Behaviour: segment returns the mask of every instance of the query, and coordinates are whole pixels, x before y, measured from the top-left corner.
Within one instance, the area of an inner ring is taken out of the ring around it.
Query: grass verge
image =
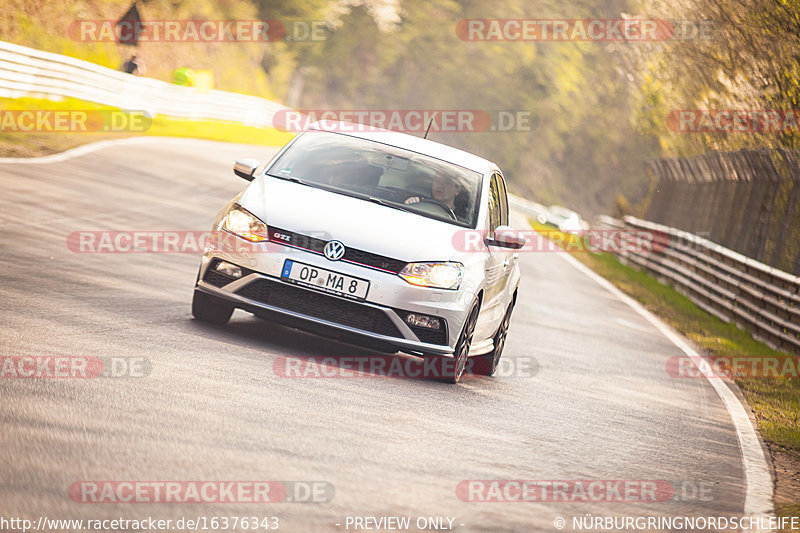
[[[0,124],[0,157],[31,157],[56,153],[81,145],[102,140],[122,138],[141,135],[178,137],[272,146],[281,146],[293,137],[293,133],[283,132],[273,128],[265,128],[246,126],[235,122],[188,120],[158,115],[152,121],[147,123],[145,131],[125,131],[124,127],[108,129],[119,129],[123,131],[106,131],[103,127],[96,131],[16,131],[15,124],[4,117]],[[32,98],[19,98],[15,99],[0,99],[0,111],[81,111],[106,113],[122,111],[116,108],[69,98],[58,101]]]
[[[752,337],[749,333],[706,312],[670,286],[664,285],[648,274],[625,265],[612,253],[574,252],[572,256],[612,283],[693,342],[706,356],[745,357],[786,357],[786,353],[774,350]],[[786,378],[734,377],[754,413],[760,433],[772,453],[778,481],[775,498],[776,512],[782,516],[800,516],[800,378]],[[560,236],[562,249],[586,250],[580,246],[569,247],[569,243],[581,238],[575,235],[559,234],[553,228],[531,220],[533,229],[548,236]]]

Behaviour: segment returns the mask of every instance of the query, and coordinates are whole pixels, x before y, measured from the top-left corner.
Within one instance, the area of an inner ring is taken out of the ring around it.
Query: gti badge
[[[326,258],[332,261],[338,261],[344,256],[345,252],[345,246],[341,242],[336,240],[332,240],[327,243],[324,248],[323,252]]]

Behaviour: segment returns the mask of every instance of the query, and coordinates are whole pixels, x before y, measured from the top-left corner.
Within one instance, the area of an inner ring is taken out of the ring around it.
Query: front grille
[[[286,283],[264,279],[258,279],[238,291],[238,295],[275,307],[362,330],[386,336],[402,338],[402,335],[386,313],[378,309],[340,298],[297,287]]]
[[[352,248],[348,247],[345,243],[346,250],[345,254],[341,260],[395,273],[399,273],[405,266],[407,262],[400,260]],[[278,228],[270,227],[269,232],[270,240],[281,244],[298,247],[302,248],[309,251],[323,255],[323,250],[328,241]]]
[[[399,273],[405,266],[406,262],[351,248],[347,248],[343,260],[377,268],[395,273]]]

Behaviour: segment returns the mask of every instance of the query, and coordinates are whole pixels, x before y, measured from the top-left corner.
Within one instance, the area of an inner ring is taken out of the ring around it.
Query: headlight
[[[404,280],[413,285],[425,287],[448,289],[458,289],[463,275],[464,268],[461,263],[453,262],[442,262],[438,263],[409,263],[399,274]]]
[[[269,240],[267,225],[252,214],[240,206],[234,205],[225,215],[222,220],[221,228],[237,236],[252,242],[261,242]]]

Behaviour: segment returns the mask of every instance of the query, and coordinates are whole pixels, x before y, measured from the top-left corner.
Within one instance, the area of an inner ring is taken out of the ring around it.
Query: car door
[[[502,317],[505,310],[501,305],[504,301],[504,291],[508,277],[507,273],[510,265],[510,255],[507,248],[487,246],[485,260],[485,290],[481,313],[481,324],[484,334],[491,335]],[[489,187],[486,232],[487,238],[492,238],[497,227],[508,224],[508,207],[504,184],[500,175],[496,172],[491,175]]]
[[[503,268],[503,278],[502,282],[503,286],[500,305],[503,312],[509,303],[513,290],[509,290],[508,284],[519,256],[519,251],[512,249],[504,248],[497,251],[504,253]],[[495,175],[497,182],[497,190],[501,211],[501,225],[506,226],[510,226],[510,213],[508,203],[508,197],[504,179],[502,175],[498,173]]]

